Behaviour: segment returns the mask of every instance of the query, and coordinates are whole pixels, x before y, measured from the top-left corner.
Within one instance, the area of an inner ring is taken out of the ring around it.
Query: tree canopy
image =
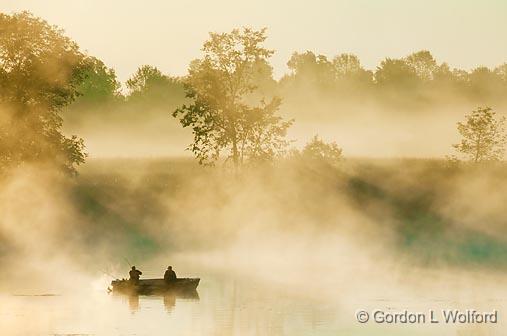
[[[301,154],[303,158],[308,160],[325,162],[331,164],[337,164],[342,158],[342,149],[334,142],[326,143],[316,135],[304,146]]]
[[[502,159],[505,151],[505,145],[507,140],[507,136],[505,132],[505,117],[497,118],[495,113],[491,108],[487,107],[483,108],[479,107],[466,117],[464,122],[458,122],[458,131],[462,137],[461,141],[453,146],[458,152],[466,157],[470,161],[475,163],[487,161],[497,161]]]
[[[115,71],[113,69],[109,68],[100,60],[94,57],[87,57],[83,80],[78,87],[81,102],[84,102],[92,104],[98,104],[113,100],[120,96],[121,84],[117,79]]]
[[[265,66],[273,51],[266,49],[262,45],[266,38],[265,29],[258,31],[246,28],[242,30],[236,29],[229,33],[210,33],[210,39],[203,44],[204,57],[193,61],[190,66],[188,75],[185,80],[187,96],[192,102],[177,109],[173,115],[179,118],[182,126],[193,128],[194,141],[189,147],[201,164],[213,164],[224,154],[226,160],[231,159],[236,168],[247,160],[269,160],[282,151],[288,143],[285,139],[286,132],[293,121],[284,121],[276,114],[282,101],[277,97],[267,100],[263,98],[255,99],[257,103],[250,103],[255,95],[257,88],[255,80],[260,64]]]
[[[59,113],[63,107],[72,102],[79,93],[78,89],[85,76],[86,70],[86,57],[79,49],[76,43],[64,36],[62,31],[27,12],[12,15],[0,14],[0,166],[16,165],[26,162],[44,161],[54,163],[72,173],[77,165],[84,162],[85,157],[83,140],[76,136],[66,137],[61,133],[62,119]]]
[[[148,65],[143,65],[127,80],[126,85],[128,90],[127,101],[135,103],[139,103],[151,106],[163,107],[169,105],[176,101],[179,105],[182,101],[184,96],[184,89],[180,80],[174,77],[171,77],[162,73],[158,68]]]
[[[10,15],[0,14],[0,168],[27,162],[45,162],[55,164],[72,173],[85,158],[83,139],[62,133],[64,115],[68,133],[99,134],[97,126],[105,137],[114,133],[119,135],[138,130],[153,137],[169,133],[173,140],[186,132],[180,125],[193,132],[193,142],[188,147],[202,164],[212,164],[219,160],[231,161],[236,167],[248,161],[270,160],[283,152],[287,145],[286,134],[293,121],[281,117],[310,121],[328,122],[365,113],[359,117],[370,117],[374,114],[396,117],[396,113],[445,113],[449,106],[493,106],[501,113],[507,106],[507,63],[491,68],[480,66],[468,71],[451,67],[445,62],[439,63],[428,50],[421,50],[400,58],[385,58],[374,71],[364,69],[358,56],[348,53],[326,56],[313,51],[295,52],[287,63],[290,72],[276,80],[269,62],[273,52],[263,46],[266,39],[266,30],[236,29],[228,33],[212,33],[202,47],[203,57],[192,62],[185,77],[173,77],[150,65],[141,65],[124,84],[124,91],[113,70],[98,59],[87,55],[58,28],[26,12]],[[504,123],[493,114],[491,123],[483,110],[481,123],[500,129]],[[472,141],[458,144],[456,148],[463,155],[474,146]],[[458,129],[464,138],[474,133],[466,131],[472,126],[466,121]],[[487,155],[478,154],[478,160],[489,160],[496,157],[488,151]],[[167,119],[170,110],[177,119]],[[501,142],[491,145],[499,151]]]

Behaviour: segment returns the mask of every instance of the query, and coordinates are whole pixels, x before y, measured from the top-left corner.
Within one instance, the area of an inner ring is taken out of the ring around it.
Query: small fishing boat
[[[119,279],[111,281],[111,290],[114,292],[135,293],[140,294],[148,294],[170,292],[186,292],[195,291],[200,281],[200,278],[178,278],[178,279],[168,282],[163,279],[141,279],[135,283],[126,279],[119,280]]]

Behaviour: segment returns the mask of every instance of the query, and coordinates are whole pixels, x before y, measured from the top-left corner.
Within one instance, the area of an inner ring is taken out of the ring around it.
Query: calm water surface
[[[505,325],[501,322],[495,326],[411,326],[361,325],[354,320],[355,309],[418,310],[432,308],[461,306],[454,302],[414,302],[394,301],[387,298],[361,302],[337,303],[308,299],[308,296],[271,288],[244,280],[230,279],[214,275],[203,276],[196,295],[137,296],[133,297],[109,294],[105,290],[90,288],[64,295],[17,295],[4,293],[0,297],[0,324],[4,335],[196,335],[334,335],[502,335]],[[503,306],[506,302],[498,301],[493,303],[486,301],[485,306]]]

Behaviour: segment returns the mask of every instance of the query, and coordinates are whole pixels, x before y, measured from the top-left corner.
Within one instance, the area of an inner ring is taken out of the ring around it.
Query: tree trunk
[[[481,147],[481,143],[482,137],[480,133],[476,142],[476,150],[474,158],[474,163],[475,163],[479,162],[479,158]]]
[[[232,151],[233,159],[234,169],[237,173],[239,162],[239,157],[237,139],[236,132],[234,132],[232,140],[232,146],[233,144]]]

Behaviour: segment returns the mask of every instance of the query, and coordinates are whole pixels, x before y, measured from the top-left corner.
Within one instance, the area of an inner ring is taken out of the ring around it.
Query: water
[[[134,296],[108,294],[104,287],[90,286],[65,294],[40,293],[36,295],[2,294],[0,298],[0,324],[4,335],[186,335],[266,335],[435,335],[502,335],[503,325],[500,314],[500,322],[497,326],[425,325],[420,326],[360,324],[355,320],[355,310],[361,308],[368,310],[378,309],[391,310],[409,309],[414,310],[445,307],[466,307],[470,304],[440,300],[417,301],[376,298],[354,302],[338,302],[311,298],[311,293],[289,291],[245,279],[237,279],[212,274],[203,276],[196,295]],[[507,304],[505,300],[490,300],[482,302],[474,302],[475,308],[492,307],[500,309]]]

